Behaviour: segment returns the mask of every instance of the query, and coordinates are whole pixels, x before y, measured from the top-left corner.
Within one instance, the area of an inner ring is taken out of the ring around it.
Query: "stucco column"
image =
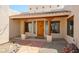
[[[32,36],[34,32],[34,21],[32,21]]]
[[[45,19],[44,21],[44,37],[45,35]]]
[[[44,19],[44,36],[46,36],[46,21]]]
[[[38,31],[37,26],[37,19],[36,22],[36,37],[37,35],[37,29]]]
[[[50,18],[51,17],[47,18],[48,22],[48,35],[51,35],[51,23],[52,17]]]
[[[24,34],[24,20],[21,20],[20,23],[20,34]]]
[[[52,38],[51,31],[51,22],[52,18],[48,18],[48,33],[47,38],[47,42],[52,42]]]
[[[48,24],[48,34],[51,35],[51,21],[49,19]]]

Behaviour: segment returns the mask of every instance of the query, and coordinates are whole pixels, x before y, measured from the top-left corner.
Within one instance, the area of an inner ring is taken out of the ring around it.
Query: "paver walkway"
[[[63,39],[53,39],[53,41],[49,43],[45,40],[47,39],[34,39],[30,38],[32,39],[19,40],[19,39],[15,41],[17,43],[21,45],[26,46],[37,47],[50,49],[55,49],[60,53],[64,52],[63,51],[63,48],[66,46],[67,42]]]

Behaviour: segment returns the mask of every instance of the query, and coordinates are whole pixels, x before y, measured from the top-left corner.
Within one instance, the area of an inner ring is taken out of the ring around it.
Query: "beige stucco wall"
[[[58,9],[63,9],[64,7],[64,5],[60,5],[58,8],[57,5],[29,5],[29,13],[33,13],[40,12],[47,12],[52,11]],[[31,11],[30,9],[31,7]],[[44,7],[44,8],[43,9],[43,7]]]
[[[8,12],[9,6],[5,5],[0,5],[0,44],[5,43],[9,41],[9,12],[8,14],[9,10]]]
[[[13,38],[20,35],[20,21],[16,20],[11,20],[10,18],[9,22],[10,20],[9,27],[10,25],[9,32],[10,36],[9,34],[10,38]]]
[[[9,35],[10,33],[9,38],[13,38],[20,35],[20,21],[19,20],[15,20],[9,19],[9,27],[10,25],[9,30]],[[19,14],[21,12],[19,12],[9,9],[9,16]]]
[[[52,33],[52,37],[55,38],[64,38],[63,36],[64,32],[63,34],[64,31],[64,28],[63,23],[64,25],[63,21],[64,23],[64,19],[66,19],[66,17],[59,17],[57,18],[53,18],[52,21],[60,21],[60,33]]]
[[[65,39],[70,43],[75,43],[79,49],[79,26],[78,28],[79,22],[79,5],[69,5],[71,6],[67,5],[69,6],[65,6],[65,9],[73,11],[72,12],[71,16],[72,15],[74,14],[74,37],[73,38],[67,35],[65,35]],[[65,32],[65,34],[66,34],[66,33]],[[74,40],[73,41],[73,39],[74,39]]]

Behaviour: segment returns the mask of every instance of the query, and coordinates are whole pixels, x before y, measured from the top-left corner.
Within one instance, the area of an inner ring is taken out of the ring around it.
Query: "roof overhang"
[[[22,18],[27,19],[39,18],[43,18],[54,17],[65,17],[66,15],[66,17],[70,15],[71,11],[56,11],[58,12],[54,11],[56,12],[49,12],[37,13],[30,13],[24,14],[26,13],[22,14],[14,15],[10,16],[10,19],[15,19],[13,20],[18,19]]]

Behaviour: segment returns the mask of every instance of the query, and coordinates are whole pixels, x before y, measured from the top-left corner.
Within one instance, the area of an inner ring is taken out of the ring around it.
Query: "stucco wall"
[[[63,36],[64,28],[63,23],[64,25],[63,20],[67,17],[59,17],[57,18],[53,18],[52,21],[60,21],[60,33],[52,33],[52,37],[55,38],[65,38]]]
[[[9,27],[10,25],[9,32],[10,36],[9,34],[10,38],[13,38],[20,35],[20,21],[16,20],[11,20],[10,18],[9,22],[10,20]]]
[[[9,6],[4,5],[0,5],[0,44],[5,43],[9,41],[9,12],[8,14],[9,10],[8,12]]]
[[[69,5],[65,6],[65,9],[73,11],[72,12],[71,16],[72,15],[74,14],[74,37],[73,38],[69,36],[66,35],[65,38],[69,43],[75,43],[79,49],[79,26],[78,28],[79,22],[79,5]]]
[[[58,5],[60,6],[54,5],[29,5],[29,11],[30,13],[43,12],[47,12],[52,11],[57,9],[61,9],[64,8],[64,5]],[[30,9],[31,7],[31,11]]]
[[[10,33],[9,38],[13,38],[20,35],[20,21],[16,20],[9,19],[9,27],[10,25],[9,30],[9,35]],[[9,9],[9,16],[19,14],[21,12],[17,12],[13,10]]]

